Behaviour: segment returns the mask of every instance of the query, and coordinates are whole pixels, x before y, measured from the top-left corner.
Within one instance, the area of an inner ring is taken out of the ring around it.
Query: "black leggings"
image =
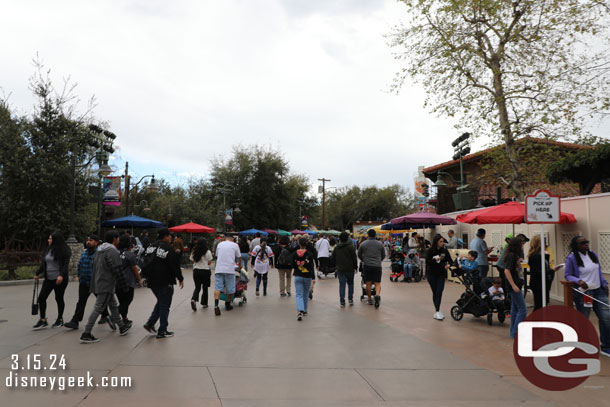
[[[133,300],[134,296],[134,288],[129,286],[129,290],[126,292],[120,290],[116,290],[116,295],[119,302],[119,313],[123,319],[127,319],[127,317],[129,306]]]
[[[193,269],[193,278],[195,285],[195,287],[192,298],[193,301],[197,302],[199,298],[199,293],[202,289],[201,302],[199,302],[203,305],[208,305],[208,288],[210,287],[211,277],[211,271],[204,269]]]
[[[445,284],[445,275],[440,275],[431,271],[427,276],[427,280],[431,288],[433,295],[433,301],[436,311],[440,311],[441,300]]]
[[[47,305],[46,301],[51,292],[55,290],[55,299],[57,303],[58,309],[58,319],[63,319],[63,314],[65,306],[64,298],[64,294],[68,283],[68,279],[64,278],[61,284],[56,284],[56,280],[50,280],[44,279],[38,298],[41,319],[46,319],[46,311]]]
[[[263,288],[265,294],[267,292],[268,276],[268,272],[263,274],[261,274],[257,272],[255,272],[256,278],[256,291],[259,291],[260,284],[262,278],[263,284]]]

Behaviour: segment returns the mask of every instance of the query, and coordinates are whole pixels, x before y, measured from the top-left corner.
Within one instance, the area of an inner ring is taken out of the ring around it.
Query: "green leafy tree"
[[[426,103],[438,116],[459,117],[459,127],[468,129],[476,135],[489,136],[504,143],[510,171],[507,175],[509,185],[519,198],[523,197],[523,162],[515,146],[515,140],[524,136],[555,138],[575,137],[583,134],[584,121],[593,115],[608,113],[609,106],[607,73],[610,66],[607,31],[608,1],[602,0],[401,0],[406,6],[411,19],[405,26],[397,27],[390,36],[392,46],[400,50],[397,55],[406,65],[395,81],[395,90],[399,89],[408,77],[423,84],[428,93]]]
[[[570,182],[576,182],[579,186],[580,194],[585,195],[590,194],[597,183],[601,183],[602,188],[602,192],[610,192],[610,143],[606,142],[598,145],[592,150],[582,150],[569,155],[563,159],[552,162],[549,166],[547,172],[548,179],[553,183]]]

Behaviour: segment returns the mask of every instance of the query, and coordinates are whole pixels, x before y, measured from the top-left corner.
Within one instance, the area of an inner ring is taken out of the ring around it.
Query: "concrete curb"
[[[16,280],[0,281],[0,287],[7,286],[12,286],[29,285],[33,284],[34,280],[32,279],[28,279],[30,280]]]

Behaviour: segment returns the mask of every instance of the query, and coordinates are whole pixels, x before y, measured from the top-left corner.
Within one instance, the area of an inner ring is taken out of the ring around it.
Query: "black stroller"
[[[489,325],[493,325],[493,314],[498,312],[493,303],[490,296],[487,294],[487,290],[491,285],[491,280],[486,279],[482,282],[480,278],[474,273],[470,271],[463,272],[460,268],[452,268],[452,276],[457,277],[460,282],[464,285],[465,289],[460,298],[456,301],[456,305],[451,308],[451,315],[454,320],[460,321],[465,313],[474,315],[476,318],[487,315],[487,321]],[[504,322],[504,312],[499,317],[500,323]],[[484,287],[488,284],[487,288]]]

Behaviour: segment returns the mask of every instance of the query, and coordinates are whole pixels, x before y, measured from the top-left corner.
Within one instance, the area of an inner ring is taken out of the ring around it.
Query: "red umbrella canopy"
[[[504,204],[470,212],[470,213],[458,215],[456,220],[462,223],[477,224],[518,224],[525,223],[525,205],[520,202],[509,202]],[[577,222],[573,214],[561,212],[560,217],[560,223],[577,223]]]
[[[295,229],[295,230],[290,231],[290,233],[294,235],[301,234],[307,234],[307,232]]]
[[[457,223],[455,219],[430,212],[424,211],[414,213],[407,215],[395,218],[390,221],[391,224],[415,224],[438,225],[453,225]]]
[[[275,235],[279,234],[279,232],[275,230],[269,229],[263,229],[263,231],[269,234],[273,234]]]
[[[170,232],[174,232],[197,233],[214,233],[216,232],[214,228],[212,228],[194,223],[190,222],[185,224],[169,228]]]

